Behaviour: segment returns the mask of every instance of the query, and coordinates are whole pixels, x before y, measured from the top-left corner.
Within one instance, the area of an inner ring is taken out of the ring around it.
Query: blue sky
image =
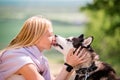
[[[0,0],[1,1],[81,1],[84,2],[82,1],[86,2],[93,1],[91,0]]]
[[[60,5],[67,6],[74,6],[75,7],[79,5],[80,6],[82,6],[86,4],[86,3],[90,3],[93,1],[91,0],[0,0],[0,6],[5,5],[10,5],[14,6],[14,5],[18,6],[22,4],[23,5],[21,6],[30,4],[34,5],[43,6],[41,5],[46,6],[46,5],[49,6],[62,6]]]
[[[86,3],[94,1],[92,0],[0,0],[0,2],[69,2],[67,3],[72,2],[77,2]]]

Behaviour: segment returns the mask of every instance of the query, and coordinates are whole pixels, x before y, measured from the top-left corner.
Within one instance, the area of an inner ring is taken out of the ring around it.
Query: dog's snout
[[[52,45],[56,45],[56,39],[57,35],[54,35],[52,41]]]

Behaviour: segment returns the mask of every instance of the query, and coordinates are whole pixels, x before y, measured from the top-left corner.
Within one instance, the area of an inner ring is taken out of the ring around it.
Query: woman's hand
[[[84,62],[88,61],[88,57],[87,59],[86,56],[89,52],[84,48],[82,50],[80,46],[76,51],[77,52],[73,53],[74,51],[74,49],[70,49],[68,55],[67,53],[66,62],[67,63],[72,66],[74,67],[75,66],[79,64],[86,63]]]

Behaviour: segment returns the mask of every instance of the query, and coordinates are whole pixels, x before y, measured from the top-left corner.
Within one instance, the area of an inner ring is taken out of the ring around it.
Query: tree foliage
[[[86,35],[93,35],[95,39],[94,40],[93,46],[98,54],[100,54],[100,58],[105,61],[109,63],[115,68],[119,75],[120,73],[119,67],[120,65],[120,48],[119,50],[120,44],[120,0],[94,0],[93,3],[90,3],[85,6],[79,9],[82,11],[86,12],[88,14],[89,18],[89,23],[87,25],[86,31]]]

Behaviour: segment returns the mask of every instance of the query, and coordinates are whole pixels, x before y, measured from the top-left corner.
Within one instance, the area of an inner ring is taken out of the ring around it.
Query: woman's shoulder
[[[33,64],[34,64],[34,63],[31,58],[27,55],[26,56],[26,51],[22,48],[18,48],[20,49],[13,49],[5,51],[0,57],[0,66],[1,70],[0,71],[5,72],[0,74],[2,74],[6,77],[7,77],[14,73],[22,67],[27,64],[31,64],[29,63]]]
[[[10,57],[15,56],[17,57],[17,55],[26,55],[27,52],[25,51],[23,47],[22,48],[12,49],[4,51],[1,56],[3,57],[7,57],[12,56]]]
[[[13,64],[13,63],[17,65],[18,64],[22,65],[25,64],[29,63],[33,63],[32,59],[31,59],[29,55],[28,57],[26,50],[25,52],[24,48],[19,48],[17,49],[13,49],[5,51],[0,57],[1,63],[2,64],[4,65],[10,63],[8,64]]]

